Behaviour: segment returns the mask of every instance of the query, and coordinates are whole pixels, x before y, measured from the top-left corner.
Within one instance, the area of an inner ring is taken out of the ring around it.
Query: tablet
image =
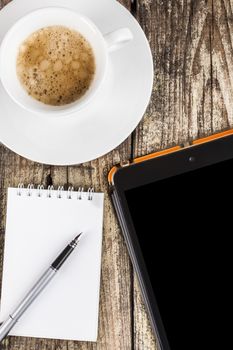
[[[117,166],[112,169],[109,175],[112,199],[124,234],[131,259],[139,280],[143,296],[160,349],[171,350],[228,349],[232,341],[231,328],[233,311],[232,306],[232,228],[233,206],[233,130],[225,132],[196,141],[189,145],[177,147],[134,160],[123,166]]]

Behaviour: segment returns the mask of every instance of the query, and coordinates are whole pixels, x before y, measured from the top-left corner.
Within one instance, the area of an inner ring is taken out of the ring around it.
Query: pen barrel
[[[0,342],[4,339],[9,332],[15,324],[17,321],[18,320],[14,320],[10,317],[9,317],[1,324],[0,329]]]
[[[74,244],[76,245],[72,245],[72,243],[71,243],[64,249],[56,259],[51,265],[55,270],[59,270],[64,263],[73,251],[77,245],[77,243]]]
[[[44,274],[41,277],[35,284],[27,294],[15,310],[10,315],[12,319],[17,321],[27,309],[33,302],[36,298],[43,290],[54,276],[56,273],[55,269],[54,271],[50,266],[50,268],[46,270]]]
[[[50,268],[45,271],[45,272],[27,294],[18,306],[0,326],[0,341],[2,341],[13,327],[22,315],[33,302],[35,299],[43,290],[54,276],[56,274],[56,270],[50,267]]]
[[[9,316],[0,326],[0,341],[2,341],[20,318],[23,314],[29,307],[37,297],[49,283],[63,264],[76,247],[78,243],[78,239],[81,235],[80,233],[60,254],[57,258],[34,285],[21,302],[13,312]]]

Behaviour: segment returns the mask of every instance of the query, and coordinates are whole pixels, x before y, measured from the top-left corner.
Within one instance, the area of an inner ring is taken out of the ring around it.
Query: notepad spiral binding
[[[29,184],[26,188],[21,182],[18,186],[17,193],[18,196],[22,196],[24,194],[29,197],[31,197],[33,193],[33,191],[37,190],[36,195],[39,197],[45,196],[48,198],[53,198],[55,197],[59,199],[64,198],[65,195],[67,199],[72,199],[76,198],[78,200],[83,200],[85,194],[87,200],[93,200],[94,194],[94,188],[92,187],[88,188],[86,193],[83,187],[79,187],[76,193],[74,187],[70,186],[67,191],[65,191],[63,186],[59,186],[56,190],[53,186],[48,186],[47,190],[43,185],[38,185],[36,188],[33,184]]]

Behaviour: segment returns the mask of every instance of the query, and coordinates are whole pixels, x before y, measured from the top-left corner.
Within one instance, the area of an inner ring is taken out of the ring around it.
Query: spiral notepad
[[[9,334],[13,335],[46,338],[91,341],[96,341],[98,328],[99,293],[100,281],[102,234],[103,210],[104,194],[95,192],[91,188],[86,192],[80,187],[76,192],[72,187],[65,191],[61,186],[55,191],[52,186],[45,190],[42,185],[35,189],[32,184],[25,188],[21,185],[17,188],[8,188],[8,194],[3,273],[0,320],[3,321],[21,300],[27,292],[63,248],[79,231],[84,233],[78,247],[51,282],[25,313]]]

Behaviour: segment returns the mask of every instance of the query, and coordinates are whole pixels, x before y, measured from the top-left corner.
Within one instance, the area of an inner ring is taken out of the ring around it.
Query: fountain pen
[[[59,255],[50,266],[39,279],[16,308],[0,326],[0,342],[6,337],[9,332],[14,326],[19,319],[44,289],[53,278],[64,263],[77,246],[82,233],[78,234],[66,247]]]

